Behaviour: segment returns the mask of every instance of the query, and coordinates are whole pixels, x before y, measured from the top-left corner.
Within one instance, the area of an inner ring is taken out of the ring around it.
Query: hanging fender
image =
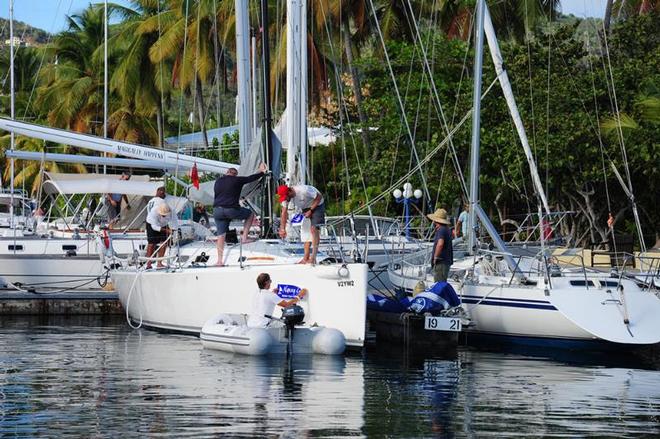
[[[110,247],[110,238],[108,233],[106,229],[103,230],[102,241],[105,248],[105,249],[109,249]]]

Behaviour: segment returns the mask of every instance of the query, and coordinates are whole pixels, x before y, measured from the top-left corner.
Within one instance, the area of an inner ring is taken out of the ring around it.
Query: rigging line
[[[617,127],[620,139],[620,147],[627,180],[627,191],[625,191],[629,199],[631,205],[640,244],[640,248],[642,252],[646,252],[646,246],[636,203],[634,195],[624,138],[622,128],[618,103],[614,81],[609,48],[606,32],[603,32],[603,36],[607,58],[607,62],[616,112]],[[618,171],[612,162],[612,165],[616,175],[618,175]]]
[[[439,204],[438,203],[440,198],[440,193],[444,179],[445,169],[447,159],[449,151],[450,150],[446,149],[445,152],[443,160],[443,164],[441,168],[441,172],[439,180],[438,187],[436,193],[436,197],[434,206]]]
[[[370,203],[359,207],[351,213],[357,214],[389,195],[389,193],[403,183],[412,175],[420,170],[422,166],[426,163],[444,146],[448,143],[448,137],[445,137],[431,152],[408,172],[398,179],[394,184],[377,196],[372,199]],[[461,120],[457,126],[453,128],[450,134],[454,134],[469,118],[472,114],[472,109],[470,109]]]
[[[403,102],[406,103],[409,101],[409,92],[411,91],[412,75],[416,56],[418,51],[416,45],[415,45],[411,56],[407,75],[406,76],[406,85],[404,91]],[[419,89],[419,95],[417,101],[417,109],[413,125],[412,142],[415,143],[416,141],[417,127],[420,103],[421,95],[424,85],[425,77],[423,77]],[[408,169],[410,170],[414,159],[414,155],[409,156],[409,165]],[[406,19],[410,28],[410,21],[407,8],[405,11]]]
[[[200,125],[200,129],[203,139],[206,138],[206,133],[203,128],[205,119],[196,107],[203,103],[197,101],[198,85],[201,90],[199,90],[200,95],[203,95],[203,87],[201,87],[201,79],[198,80],[198,73],[199,69],[198,62],[200,55],[200,44],[201,10],[202,8],[200,3],[197,3],[197,17],[195,37],[194,46],[195,44],[195,51],[193,56],[192,69],[193,73],[192,106],[192,133],[195,133],[195,113],[197,111]],[[196,152],[193,148],[193,156]],[[200,143],[204,144],[204,140]]]
[[[47,51],[43,50],[38,69],[36,75],[35,73],[35,80],[32,86],[28,100],[26,104],[24,114],[22,120],[26,120],[29,109],[38,81],[36,80],[39,76],[44,62]],[[51,40],[53,33],[55,22],[55,18],[51,24],[51,28],[48,34],[48,37],[46,42],[46,46],[48,46]],[[56,8],[55,17],[59,16],[59,11],[62,0],[59,0]]]
[[[549,34],[547,53],[547,70],[546,93],[546,141],[545,150],[546,154],[545,161],[545,193],[549,194],[549,165],[550,129],[550,97],[551,63],[552,39]]]
[[[341,143],[342,147],[342,160],[344,164],[347,192],[347,197],[350,198],[351,194],[350,179],[348,161],[348,155],[346,149],[346,144],[343,119],[344,115],[342,111],[341,112],[342,105],[345,105],[341,90],[342,90],[341,80],[341,76],[335,64],[333,62],[333,69],[337,90],[338,105],[340,106],[339,117]],[[331,55],[333,59],[337,59],[330,35],[328,24],[328,18],[326,15],[325,8],[321,4],[321,10],[324,20],[324,25],[330,48]],[[340,9],[340,20],[342,19]],[[341,43],[341,32],[340,34],[340,45]],[[341,66],[341,56],[339,60]]]
[[[411,143],[411,147],[416,160],[419,164],[420,161],[409,124],[405,113],[405,109],[391,64],[389,56],[380,27],[373,2],[373,0],[369,0],[373,14],[379,38],[382,46],[394,87],[395,94],[399,105],[401,117],[405,125],[408,136]],[[424,193],[428,200],[430,198],[428,187],[425,176],[420,167],[420,175],[422,180]]]
[[[523,163],[521,155],[519,149],[516,155],[518,159],[517,163],[518,165],[518,170],[520,174],[521,178],[521,182],[523,187],[524,197],[525,202],[527,206],[527,212],[530,213],[532,212],[531,208],[529,192],[526,186],[525,175],[523,171]],[[511,133],[515,143],[516,139],[515,134],[515,129],[512,118],[509,118],[510,123],[511,127]],[[519,191],[520,190],[514,180],[513,182],[514,188]]]
[[[429,77],[432,93],[439,113],[441,117],[443,127],[447,134],[450,132],[436,86],[433,77],[433,73],[428,62],[428,59],[424,45],[416,22],[413,22],[414,26],[414,34],[416,39],[419,43],[425,68]],[[449,146],[457,164],[456,171],[459,177],[459,182],[464,193],[466,196],[468,192],[464,176],[462,172],[453,142],[453,139],[449,138]],[[425,177],[423,180],[427,197],[427,199],[430,199],[426,185]],[[410,0],[405,1],[412,14],[412,8]],[[382,37],[378,23],[377,17],[375,17],[380,36],[382,41]],[[413,150],[418,161],[416,149],[413,143]],[[371,4],[373,10],[373,0],[369,0]],[[388,65],[391,71],[391,66],[389,66],[389,56],[388,58]],[[385,48],[384,41],[383,43],[384,50]],[[396,90],[396,81],[394,85]],[[388,55],[385,49],[386,56]]]
[[[575,97],[579,100],[581,105],[584,112],[587,117],[587,120],[591,128],[594,132],[594,134],[598,135],[598,131],[599,129],[593,122],[591,115],[586,106],[585,101],[581,96],[580,90],[577,86],[570,73],[566,78],[572,87],[575,93]],[[563,55],[559,50],[558,52],[565,68],[569,71],[573,70],[569,65]],[[560,43],[556,41],[554,35],[552,35],[553,40],[556,44],[558,48]]]
[[[213,0],[213,30],[212,30],[214,50],[214,61],[215,79],[214,77],[216,96],[216,123],[219,128],[221,126],[220,117],[220,107],[221,103],[220,94],[220,77],[219,62],[220,58],[218,44],[218,23],[217,0]],[[224,49],[226,40],[223,36],[223,47]],[[209,99],[209,110],[211,101],[213,99]],[[219,153],[219,158],[222,159],[222,158]],[[256,79],[252,78],[253,82]],[[257,122],[254,120],[253,124]],[[256,62],[254,59],[252,62]]]
[[[604,145],[600,134],[600,130],[597,130],[598,135],[597,135],[600,151],[603,174],[608,211],[611,212],[611,201],[608,184],[606,170]],[[590,70],[594,104],[596,121],[597,125],[600,126],[600,123],[597,98],[594,73],[593,67],[590,56],[587,56],[587,60]],[[585,33],[585,37],[588,53],[589,51],[589,40]]]
[[[465,49],[465,53],[461,70],[458,87],[452,112],[451,121],[451,126],[453,126],[457,112],[460,99],[461,92],[463,80],[467,71],[467,61],[470,50],[470,43],[472,38],[474,19],[473,21],[474,14],[469,14],[470,18],[468,26],[468,37],[466,41]]]
[[[525,0],[524,6],[525,8],[525,38],[527,49],[528,79],[531,113],[532,135],[532,142],[534,150],[534,160],[538,162],[538,155],[536,137],[536,129],[534,105],[533,85],[532,82],[533,80],[531,66],[531,45],[530,41],[531,37],[531,32],[529,31],[528,6],[528,0]]]
[[[182,115],[184,93],[183,82],[183,78],[186,64],[185,60],[187,48],[188,26],[189,0],[185,0],[184,32],[183,48],[181,68],[181,73],[179,76],[180,91],[179,108],[178,135],[177,142],[176,157],[175,176],[178,175],[179,161],[179,153],[181,146]],[[174,178],[174,196],[177,192],[178,182]]]
[[[159,138],[159,143],[161,143],[161,148],[165,149],[164,141],[163,141],[165,129],[165,117],[164,113],[165,109],[164,98],[164,83],[163,72],[164,68],[163,63],[162,49],[162,45],[159,45],[159,70],[160,82],[159,86],[160,96],[160,110],[161,138]],[[157,8],[157,14],[158,36],[159,41],[162,37],[161,22],[161,0],[156,0]]]
[[[276,40],[277,55],[275,58],[274,66],[268,68],[274,68],[275,74],[275,80],[271,82],[275,88],[274,98],[272,101],[271,106],[274,110],[278,109],[281,81],[281,62],[282,40],[282,30],[286,26],[274,26],[276,30],[274,42]],[[273,23],[281,23],[286,22],[286,10],[280,6],[283,2],[278,0],[276,3],[276,14],[274,15],[278,18]],[[284,111],[286,108],[286,102],[284,102]],[[261,25],[266,26],[269,24],[267,23]],[[268,75],[272,74],[269,70]],[[270,93],[270,89],[266,92]],[[282,161],[283,159],[283,153],[282,156]]]
[[[217,43],[216,39],[217,35],[217,10],[214,10],[212,29],[216,28],[212,31],[214,40],[214,79],[211,85],[211,96],[205,106],[205,115],[204,120],[205,122],[209,120],[209,114],[212,114],[211,107],[213,104],[213,87],[217,84],[218,91],[216,108],[217,112],[216,121],[217,127],[221,127],[219,115],[220,98],[219,91],[219,84],[220,76],[218,68],[218,63],[219,57],[217,53]],[[222,47],[226,47],[227,38],[228,34],[226,32],[223,37]],[[214,9],[216,9],[216,0],[213,0]],[[211,143],[208,148],[212,147]]]
[[[352,129],[349,132],[354,152],[356,156],[357,164],[365,198],[365,205],[369,205],[369,198],[362,168],[360,161],[359,154],[357,150],[357,144]],[[334,69],[337,86],[337,92],[341,107],[347,120],[349,116],[347,104],[345,99],[343,99],[342,84],[340,80],[340,76],[335,65]],[[336,53],[331,39],[325,13],[325,9],[321,6],[321,10],[324,17],[324,22],[332,57],[336,60]],[[349,181],[348,168],[348,164],[346,160],[345,166],[347,181]],[[344,146],[344,155],[345,153],[345,142],[342,128],[342,142]],[[370,217],[374,217],[370,206],[368,209]],[[340,120],[343,120],[343,115],[341,110],[340,113]],[[342,38],[341,32],[339,38]],[[346,154],[345,159],[347,159]]]
[[[614,84],[613,72],[611,62],[607,36],[603,32],[603,38],[605,46],[605,53],[607,62],[608,72],[612,88],[613,101],[617,124],[617,133],[619,137],[621,153],[622,153],[623,162],[627,180],[628,188],[632,194],[632,185],[624,138],[621,124],[620,113],[616,91]]]
[[[450,136],[446,137],[423,159],[411,170],[378,196],[373,198],[370,203],[363,206],[361,206],[352,212],[353,214],[357,214],[377,202],[381,200],[391,192],[391,191],[404,182],[412,175],[416,172],[436,154],[443,147],[449,142],[449,137],[457,132],[468,119],[472,116],[473,108],[470,108],[456,126],[454,126],[450,132]],[[481,96],[482,101],[486,95],[487,95],[497,82],[499,80],[499,76],[497,76],[485,91],[484,91]]]
[[[436,64],[436,40],[432,38],[433,33],[431,30],[437,26],[437,0],[433,0],[431,19],[426,30],[427,36],[427,46],[431,45],[431,52],[430,56],[431,60],[431,70],[435,70]],[[431,126],[432,114],[432,99],[429,93],[426,105],[427,112],[426,113],[426,122],[427,120],[426,128],[425,149],[424,154],[427,154],[431,143],[432,130]]]

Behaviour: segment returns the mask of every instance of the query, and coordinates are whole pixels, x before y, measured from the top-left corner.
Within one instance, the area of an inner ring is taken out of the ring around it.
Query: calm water
[[[197,339],[129,329],[122,320],[78,319],[40,321],[20,317],[0,320],[0,437],[159,437],[202,437],[206,436],[291,437],[401,436],[406,437],[558,436],[637,437],[660,436],[660,373],[634,361],[624,367],[608,365],[601,359],[579,362],[528,357],[518,354],[461,350],[448,358],[402,356],[399,349],[372,349],[362,356],[297,358],[290,367],[283,359],[259,359],[203,350]]]

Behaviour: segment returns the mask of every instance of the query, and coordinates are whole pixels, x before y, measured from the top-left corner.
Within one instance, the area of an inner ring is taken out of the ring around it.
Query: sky
[[[16,20],[25,22],[35,27],[40,28],[48,32],[57,32],[62,30],[66,27],[65,15],[77,13],[91,3],[98,3],[98,0],[14,0],[14,14]],[[578,17],[603,17],[605,8],[606,0],[561,0],[562,11],[566,14],[572,14]],[[9,0],[0,0],[0,17],[9,18]],[[109,0],[121,4],[128,4],[129,0]]]

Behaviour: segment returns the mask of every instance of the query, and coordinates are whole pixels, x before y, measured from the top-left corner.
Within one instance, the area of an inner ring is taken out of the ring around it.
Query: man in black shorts
[[[157,248],[157,254],[158,258],[163,258],[167,247],[166,242],[172,231],[171,226],[173,221],[171,209],[167,203],[163,203],[156,205],[148,212],[146,224],[147,240],[148,244],[147,249],[147,257],[152,257],[155,249]],[[158,260],[157,265],[158,268],[164,268],[163,260]],[[148,260],[146,265],[146,269],[150,269],[152,265],[152,261]]]
[[[239,201],[242,189],[244,185],[255,181],[262,177],[267,172],[267,167],[263,162],[259,167],[259,172],[249,176],[238,176],[238,171],[234,168],[229,168],[224,176],[219,177],[215,182],[214,189],[215,194],[213,215],[216,223],[216,243],[218,258],[216,265],[223,266],[224,262],[223,256],[225,241],[225,236],[230,224],[231,220],[238,219],[244,220],[241,242],[247,242],[250,228],[254,220],[254,214],[248,209],[240,206]]]

